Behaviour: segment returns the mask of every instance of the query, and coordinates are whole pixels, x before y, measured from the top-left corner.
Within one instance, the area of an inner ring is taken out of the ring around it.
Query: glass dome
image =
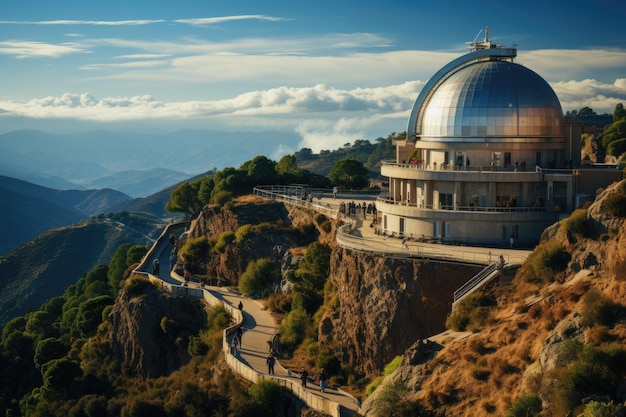
[[[435,86],[423,112],[421,140],[439,140],[446,138],[463,141],[481,138],[541,137],[559,136],[563,135],[563,115],[559,100],[549,84],[539,75],[523,66],[508,61],[496,60],[474,62],[454,72]]]

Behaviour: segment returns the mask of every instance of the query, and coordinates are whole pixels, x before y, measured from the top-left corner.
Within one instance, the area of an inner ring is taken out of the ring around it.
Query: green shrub
[[[224,206],[226,203],[231,201],[233,197],[232,193],[228,191],[219,191],[211,197],[211,202],[212,202],[221,206]]]
[[[366,388],[366,396],[369,397],[379,386],[382,382],[386,376],[391,375],[400,365],[402,361],[402,356],[396,356],[391,362],[386,365],[383,371],[382,375],[374,379]]]
[[[201,337],[192,336],[190,337],[188,346],[187,350],[190,356],[202,356],[208,353],[211,347],[210,345],[203,341]]]
[[[138,297],[146,293],[150,289],[154,289],[155,287],[153,283],[147,278],[139,277],[135,277],[137,278],[130,279],[126,281],[126,286],[124,287],[124,291],[130,297]]]
[[[235,233],[236,239],[238,242],[242,242],[251,238],[254,233],[254,230],[251,224],[246,224],[240,227],[239,227]]]
[[[207,324],[208,328],[214,331],[218,330],[222,330],[229,326],[231,319],[229,315],[224,306],[221,304],[215,306],[211,308],[207,316]]]
[[[562,244],[553,240],[539,244],[529,256],[524,264],[520,275],[528,282],[544,283],[553,281],[556,274],[565,270],[569,261],[571,260],[571,256]]]
[[[587,345],[578,353],[576,360],[562,367],[556,368],[553,375],[556,384],[552,393],[552,402],[559,411],[565,412],[579,405],[582,399],[599,393],[613,393],[626,375],[626,350],[622,345],[614,344],[598,347]]]
[[[583,324],[587,326],[592,326],[597,324],[607,326],[612,324],[616,314],[619,309],[619,305],[614,302],[596,289],[594,288],[590,290],[583,296],[582,301],[583,306],[581,311],[581,315],[583,320]]]
[[[292,349],[303,341],[307,332],[307,329],[310,324],[310,318],[304,309],[300,308],[295,308],[286,315],[281,323],[279,332],[281,336],[281,342],[288,350]]]
[[[448,317],[446,321],[446,327],[450,329],[458,331],[473,330],[484,326],[491,310],[496,304],[495,300],[492,296],[488,296],[478,292],[476,292],[467,296],[458,302],[452,312]]]
[[[506,417],[533,417],[538,415],[542,410],[542,402],[540,398],[537,394],[532,393],[526,394],[518,398],[512,406],[506,413]]]
[[[582,209],[576,209],[568,218],[564,220],[561,227],[564,227],[568,234],[573,234],[578,235],[582,237],[591,237],[593,234],[593,225],[592,221],[588,218],[586,210]]]
[[[399,367],[402,362],[402,356],[396,356],[391,362],[386,365],[383,371],[383,376],[387,376],[392,374]]]
[[[249,263],[245,271],[239,279],[239,290],[243,293],[250,296],[253,295],[255,296],[266,297],[272,292],[272,286],[277,283],[279,276],[276,266],[269,258],[263,258],[262,259],[254,260]]]
[[[579,414],[579,417],[615,417],[618,410],[617,406],[612,402],[606,403],[595,401],[590,401],[585,407],[583,413]]]
[[[248,391],[252,399],[256,406],[255,415],[277,416],[284,415],[285,404],[288,403],[288,395],[285,388],[280,386],[278,383],[272,380],[261,380],[252,386]]]
[[[432,415],[424,406],[421,402],[409,400],[409,396],[406,387],[400,382],[395,382],[390,384],[385,385],[377,400],[374,405],[375,415],[379,416],[400,417],[428,417]]]
[[[213,251],[223,253],[228,245],[229,245],[237,239],[235,233],[227,231],[219,235],[213,247]]]

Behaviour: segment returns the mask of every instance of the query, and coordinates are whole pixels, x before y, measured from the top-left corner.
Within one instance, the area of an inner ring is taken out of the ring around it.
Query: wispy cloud
[[[258,20],[275,21],[279,21],[290,20],[285,18],[269,16],[261,15],[238,15],[236,16],[210,17],[211,18],[201,18],[181,19],[173,20],[173,22],[194,25],[200,26],[216,24],[224,22],[240,20]]]
[[[40,42],[24,41],[4,41],[0,43],[0,54],[11,55],[15,56],[17,58],[47,57],[52,58],[57,58],[61,56],[86,52],[86,49],[81,45],[74,43],[68,43],[56,44]]]
[[[202,18],[180,19],[171,20],[161,19],[116,20],[109,21],[107,20],[57,20],[35,21],[26,21],[0,20],[0,25],[53,25],[68,26],[79,25],[102,26],[136,26],[157,24],[164,23],[177,23],[198,26],[202,26],[215,24],[232,21],[245,20],[257,20],[276,21],[289,20],[285,18],[261,15],[235,15],[231,16],[213,17]]]

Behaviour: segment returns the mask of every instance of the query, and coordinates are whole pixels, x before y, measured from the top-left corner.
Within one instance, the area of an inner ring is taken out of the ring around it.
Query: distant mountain
[[[0,237],[0,253],[4,253],[30,240],[39,234],[47,230],[71,224],[93,215],[110,212],[112,207],[131,200],[127,195],[110,189],[96,190],[57,190],[44,187],[13,178],[0,176],[0,198],[3,203],[0,207],[0,229],[3,233]]]
[[[172,184],[178,183],[189,178],[189,174],[163,168],[152,168],[145,170],[132,170],[122,171],[84,183],[85,187],[98,189],[103,188],[111,188],[133,197],[145,197],[160,191],[164,188]]]
[[[235,167],[257,155],[272,157],[282,149],[295,149],[301,139],[298,135],[284,132],[223,132],[204,130],[188,130],[159,134],[120,133],[99,130],[78,134],[52,134],[34,130],[19,130],[0,135],[0,174],[29,181],[56,189],[61,179],[78,186],[61,188],[92,188],[102,179],[104,186],[117,189],[133,196],[145,196],[154,191],[165,188],[181,180],[180,176],[174,173],[182,172],[191,175],[208,171],[214,168]],[[133,177],[127,177],[126,184],[115,175],[124,171],[134,171]],[[169,171],[149,171],[156,168],[161,168]]]
[[[15,316],[24,314],[29,310],[38,308],[42,303],[52,297],[62,294],[66,286],[73,283],[97,264],[108,264],[117,247],[124,243],[149,244],[158,234],[163,225],[152,218],[125,214],[127,215],[90,221],[48,231],[16,249],[0,257],[0,326]]]
[[[0,223],[0,229],[2,233],[0,240],[0,255],[28,241],[44,231],[74,223],[84,218],[84,214],[78,212],[38,198],[0,188]]]
[[[110,189],[74,190],[60,190],[48,188],[17,179],[4,176],[0,176],[0,188],[29,196],[38,199],[44,200],[48,202],[65,208],[69,210],[74,210],[86,216],[84,217],[105,212],[111,207],[122,203],[131,200],[131,197],[118,191]]]

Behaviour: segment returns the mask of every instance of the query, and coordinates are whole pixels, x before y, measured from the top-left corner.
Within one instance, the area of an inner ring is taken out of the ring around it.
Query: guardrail
[[[133,270],[132,275],[145,277],[160,288],[175,295],[202,299],[208,304],[212,306],[222,305],[236,323],[223,331],[222,346],[226,362],[233,371],[254,384],[260,380],[271,379],[289,390],[311,408],[334,417],[341,417],[341,405],[334,401],[316,395],[306,390],[298,383],[290,379],[261,374],[243,363],[230,353],[230,346],[228,342],[228,337],[243,325],[244,320],[243,313],[237,308],[219,299],[210,290],[168,283],[148,272],[142,271],[148,266],[151,259],[163,249],[161,245],[169,235],[172,227],[179,227],[182,223],[167,225],[160,237],[155,241],[140,264]],[[170,273],[183,283],[183,278],[174,272]]]
[[[459,249],[449,245],[443,245],[439,247],[428,245],[422,245],[413,241],[409,242],[404,249],[400,249],[391,242],[391,236],[388,244],[384,238],[374,240],[350,234],[355,225],[355,220],[342,214],[336,209],[322,204],[312,203],[301,198],[300,193],[303,187],[285,186],[254,186],[254,193],[263,197],[284,202],[293,205],[318,211],[334,219],[340,218],[347,223],[338,228],[336,239],[337,243],[344,248],[396,257],[417,257],[453,261],[460,261],[483,264],[489,264],[492,260],[492,253],[482,251],[473,251],[469,249]],[[509,254],[502,255],[507,263],[522,263],[524,258]]]
[[[472,292],[475,289],[494,278],[493,273],[499,270],[498,268],[504,266],[497,263],[492,263],[482,270],[471,279],[458,289],[454,293],[452,308],[454,309],[455,303],[456,303],[465,296]]]
[[[319,203],[314,203],[315,198],[308,200],[301,196],[302,187],[278,186],[258,186],[253,189],[254,194],[270,199],[275,200],[282,201],[286,203],[304,208],[313,209],[329,217],[334,219],[338,218],[340,214],[338,210],[326,205]]]

